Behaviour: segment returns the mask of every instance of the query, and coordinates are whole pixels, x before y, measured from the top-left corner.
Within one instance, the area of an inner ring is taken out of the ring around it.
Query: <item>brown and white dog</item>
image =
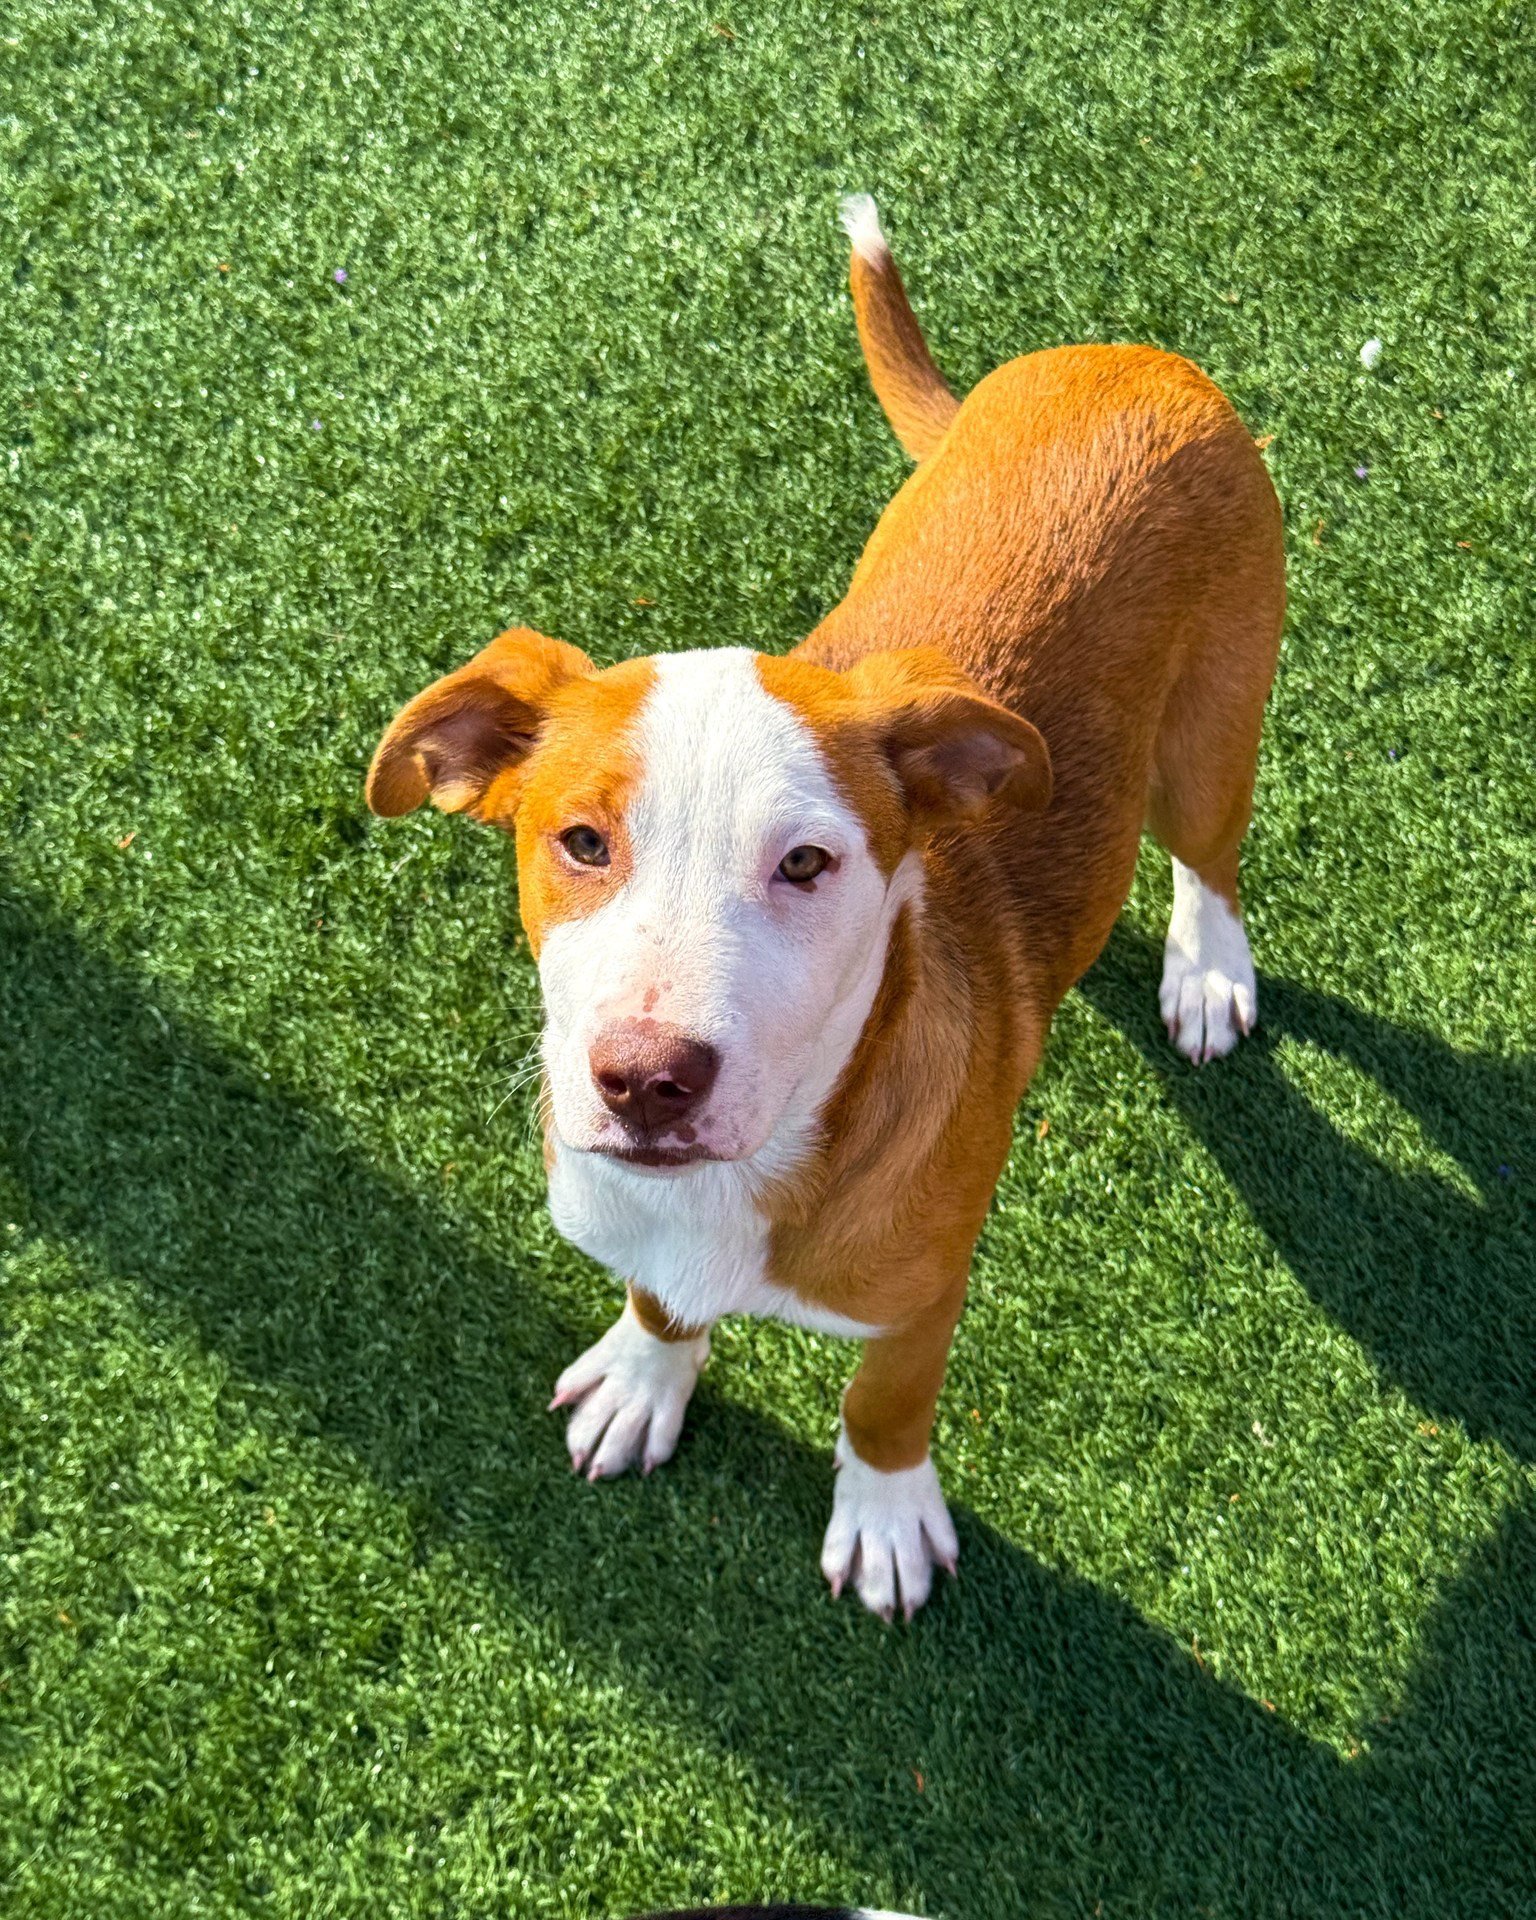
[[[378,746],[366,790],[376,813],[399,816],[425,801],[516,833],[521,912],[543,985],[546,1154],[552,1215],[564,1235],[629,1282],[623,1315],[557,1382],[574,1466],[592,1481],[669,1458],[718,1318],[762,1313],[866,1343],[843,1406],[823,1573],[886,1617],[924,1603],[936,1564],[954,1570],[957,1539],[929,1453],[930,1432],[976,1240],[1056,1005],[1101,951],[1129,889],[1144,826],[1173,856],[1173,898],[1160,1001],[1172,1042],[1196,1063],[1226,1053],[1256,1021],[1255,974],[1238,907],[1237,868],[1284,605],[1280,510],[1255,445],[1222,393],[1189,362],[1149,347],[1085,346],[1040,351],[1002,366],[958,404],[930,359],[869,198],[845,202],[855,313],[873,385],[916,469],[881,517],[840,605],[786,658],[727,648],[635,659],[600,672],[574,647],[515,628],[405,706]]]

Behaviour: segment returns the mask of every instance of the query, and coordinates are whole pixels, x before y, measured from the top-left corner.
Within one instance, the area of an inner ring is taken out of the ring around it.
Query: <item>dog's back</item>
[[[1037,726],[1050,748],[1056,797],[1044,815],[1011,824],[984,857],[994,885],[1029,916],[1030,948],[1050,1004],[1094,959],[1120,910],[1145,824],[1193,869],[1234,849],[1246,824],[1260,719],[1274,669],[1284,602],[1282,526],[1273,487],[1251,438],[1220,389],[1188,360],[1147,346],[1082,345],[1043,350],[1002,365],[957,403],[927,353],[870,203],[861,203],[850,223],[854,302],[877,396],[918,467],[882,514],[842,602],[797,651],[833,668],[889,647],[935,646],[951,655],[978,684]]]

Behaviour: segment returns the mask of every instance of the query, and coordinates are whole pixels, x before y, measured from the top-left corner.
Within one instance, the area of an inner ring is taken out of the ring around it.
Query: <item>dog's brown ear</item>
[[[397,715],[378,746],[367,777],[366,802],[375,813],[389,818],[410,812],[426,800],[445,812],[467,811],[479,818],[509,818],[517,803],[517,771],[537,740],[550,696],[564,683],[595,671],[581,650],[526,628],[505,631],[463,667],[427,687]]]
[[[1051,760],[1043,737],[1031,723],[985,695],[954,663],[936,650],[922,648],[868,655],[848,671],[848,679],[873,709],[881,747],[902,788],[913,823],[923,833],[973,817],[996,802],[1032,812],[1048,806],[1052,792]]]

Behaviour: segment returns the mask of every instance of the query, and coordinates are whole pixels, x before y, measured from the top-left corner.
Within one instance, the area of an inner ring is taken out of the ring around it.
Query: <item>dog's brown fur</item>
[[[900,439],[921,463],[881,517],[843,601],[788,659],[758,661],[763,683],[815,730],[840,789],[859,808],[876,858],[889,874],[914,845],[923,854],[923,904],[897,921],[878,999],[826,1113],[820,1150],[764,1200],[773,1226],[770,1275],[816,1308],[889,1331],[869,1341],[843,1407],[849,1443],[868,1465],[893,1471],[923,1460],[977,1234],[1009,1147],[1012,1118],[1062,996],[1099,954],[1128,892],[1144,826],[1236,911],[1238,850],[1248,823],[1262,713],[1275,665],[1284,601],[1279,505],[1251,439],[1218,389],[1186,360],[1145,347],[1070,347],[1005,364],[958,405],[930,359],[884,241],[855,251],[850,282],[873,382]],[[645,661],[596,673],[577,650],[518,631],[410,703],[384,737],[370,774],[369,803],[392,814],[432,799],[518,833],[523,915],[536,954],[546,925],[581,913],[591,880],[551,865],[549,824],[579,792],[614,830],[614,879],[622,878],[626,731],[650,683]],[[982,773],[945,761],[951,722],[995,759]],[[641,1325],[665,1338],[691,1337],[655,1299],[631,1293]]]
[[[1143,826],[1236,908],[1238,848],[1248,823],[1262,712],[1273,674],[1284,604],[1280,509],[1252,440],[1219,390],[1189,362],[1146,347],[1072,347],[1031,354],[984,379],[937,434],[941,406],[922,368],[891,374],[888,342],[900,347],[910,315],[893,263],[877,268],[855,253],[852,286],[873,379],[899,434],[927,456],[881,517],[843,601],[790,658],[844,671],[893,648],[938,648],[992,698],[1033,722],[1049,745],[1055,797],[1045,811],[991,810],[980,823],[937,834],[926,849],[926,910],[901,921],[877,1006],[833,1102],[818,1163],[775,1200],[774,1276],[817,1304],[894,1330],[868,1343],[843,1408],[849,1439],[862,1459],[885,1470],[922,1460],[976,1237],[1010,1145],[1012,1113],[1036,1065],[1055,1006],[1101,951],[1130,887]],[[882,800],[871,791],[860,803],[877,816]]]

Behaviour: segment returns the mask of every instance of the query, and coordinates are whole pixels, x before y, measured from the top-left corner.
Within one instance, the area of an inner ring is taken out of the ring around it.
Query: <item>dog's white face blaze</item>
[[[596,911],[552,927],[539,957],[547,1016],[544,1049],[556,1133],[578,1151],[623,1147],[627,1136],[599,1099],[588,1058],[593,1040],[608,1023],[633,1016],[668,1023],[717,1050],[719,1073],[702,1109],[688,1115],[687,1136],[661,1135],[658,1145],[687,1144],[723,1160],[747,1160],[786,1133],[804,1137],[851,1052],[878,989],[891,921],[911,890],[912,870],[904,865],[889,883],[874,858],[861,817],[837,791],[813,731],[788,705],[766,692],[750,650],[721,650],[660,657],[632,736],[640,768],[624,814],[631,859],[627,878]],[[807,844],[831,855],[829,867],[808,887],[787,882],[776,871],[785,854]]]

